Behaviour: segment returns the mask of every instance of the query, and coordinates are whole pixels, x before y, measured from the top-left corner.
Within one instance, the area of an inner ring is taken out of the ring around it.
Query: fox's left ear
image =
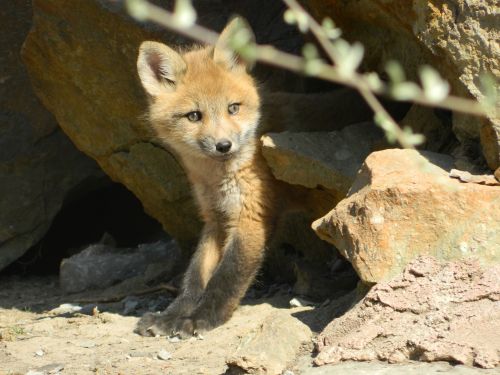
[[[214,49],[214,61],[225,66],[230,70],[244,70],[248,71],[252,69],[253,65],[244,60],[241,56],[230,48],[231,40],[240,29],[245,28],[251,35],[251,41],[255,43],[255,37],[248,23],[242,17],[235,17],[228,23],[221,33]]]

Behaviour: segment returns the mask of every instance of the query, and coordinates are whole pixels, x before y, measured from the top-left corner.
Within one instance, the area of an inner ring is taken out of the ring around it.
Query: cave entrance
[[[43,238],[20,258],[5,269],[3,274],[42,275],[58,274],[61,260],[77,253],[90,244],[99,242],[105,234],[113,238],[117,247],[133,247],[141,243],[154,241],[165,235],[159,223],[144,212],[141,202],[128,190],[123,185],[109,181],[95,188],[81,188],[66,200],[59,212],[55,217],[49,230]]]

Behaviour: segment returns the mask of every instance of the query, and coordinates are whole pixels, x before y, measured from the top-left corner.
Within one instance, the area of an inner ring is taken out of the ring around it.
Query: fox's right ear
[[[186,64],[182,57],[174,50],[162,43],[150,41],[146,41],[141,44],[138,57],[137,64],[138,73],[142,84],[147,93],[154,97],[162,93],[173,92],[177,84],[186,70]]]

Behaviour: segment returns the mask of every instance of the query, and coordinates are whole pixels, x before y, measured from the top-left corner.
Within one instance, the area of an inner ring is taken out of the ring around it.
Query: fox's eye
[[[202,116],[201,112],[199,111],[193,111],[188,113],[187,112],[186,117],[187,117],[189,121],[193,122],[197,122],[201,120]]]
[[[232,115],[234,115],[238,113],[239,112],[240,104],[241,103],[233,103],[228,106],[228,113]]]

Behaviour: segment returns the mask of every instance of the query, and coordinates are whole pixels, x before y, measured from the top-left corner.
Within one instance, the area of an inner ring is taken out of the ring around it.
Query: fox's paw
[[[202,319],[191,317],[193,318],[185,318],[181,319],[177,322],[175,334],[181,338],[185,339],[194,336],[198,336],[216,327],[216,325],[212,324],[206,319]]]
[[[138,322],[134,331],[134,332],[139,334],[143,336],[168,336],[172,335],[176,328],[177,324],[177,318],[169,314],[161,313],[146,313]]]

